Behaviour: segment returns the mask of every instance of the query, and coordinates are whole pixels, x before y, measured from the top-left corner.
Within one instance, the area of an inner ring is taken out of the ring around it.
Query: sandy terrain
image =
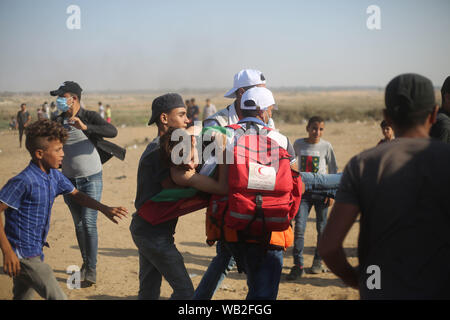
[[[54,204],[48,241],[51,248],[45,248],[46,262],[51,265],[61,286],[70,299],[136,299],[138,290],[138,254],[129,231],[130,217],[115,225],[99,213],[98,221],[99,239],[97,284],[91,287],[73,290],[67,289],[66,282],[69,276],[66,272],[67,267],[71,265],[81,266],[81,257],[77,244],[71,214],[60,196]],[[132,214],[136,187],[136,176],[138,161],[146,145],[145,138],[152,139],[156,133],[155,127],[138,127],[134,128],[120,128],[118,137],[112,140],[128,149],[125,162],[114,158],[104,165],[104,185],[102,201],[111,206],[125,205]],[[358,292],[347,287],[331,273],[316,275],[306,273],[299,281],[289,282],[284,279],[292,265],[292,248],[285,253],[282,281],[280,285],[278,299],[289,300],[328,299],[358,299]],[[204,232],[204,211],[199,211],[180,218],[177,227],[175,237],[177,247],[184,257],[187,268],[196,288],[210,261],[215,256],[215,247],[206,246]],[[381,135],[377,122],[358,122],[356,123],[327,123],[324,138],[332,143],[341,171],[351,156],[376,144]],[[29,155],[25,149],[19,149],[17,133],[3,130],[0,134],[0,186],[4,185],[8,179],[20,172],[29,163]],[[247,291],[245,276],[234,269],[225,280],[213,299],[245,299]],[[314,252],[316,237],[314,209],[308,221],[305,243],[305,266],[310,267]],[[357,265],[356,244],[359,226],[355,224],[345,242],[345,247],[352,264]],[[297,138],[306,136],[305,125],[285,125],[278,122],[277,127],[293,141]],[[0,271],[0,299],[11,299],[12,280]],[[168,283],[163,280],[160,299],[168,299],[172,291]],[[1,256],[0,265],[3,265]]]

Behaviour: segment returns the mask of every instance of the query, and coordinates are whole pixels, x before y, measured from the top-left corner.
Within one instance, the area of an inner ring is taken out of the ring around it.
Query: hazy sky
[[[293,86],[383,86],[398,73],[415,72],[429,77],[438,87],[450,72],[450,44],[448,32],[450,28],[450,0],[397,0],[261,1],[209,1],[65,0],[0,0],[0,91],[50,91],[66,80],[78,81],[85,91],[100,90],[207,88],[230,88],[234,74],[243,68],[261,69],[268,81],[268,87]],[[380,7],[381,30],[368,30],[366,22],[371,15],[365,11],[371,4]],[[65,12],[71,4],[80,7],[80,29],[69,30],[65,23],[71,15]]]

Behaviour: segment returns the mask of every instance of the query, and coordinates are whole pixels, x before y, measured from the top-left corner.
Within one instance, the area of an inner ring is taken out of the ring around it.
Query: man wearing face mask
[[[55,121],[62,123],[68,132],[68,138],[63,148],[65,155],[62,164],[62,173],[71,180],[74,186],[96,200],[100,202],[102,190],[102,164],[108,160],[114,155],[120,159],[124,159],[126,150],[102,138],[114,138],[117,134],[117,130],[113,125],[106,122],[97,112],[84,109],[80,104],[82,88],[75,82],[66,80],[57,90],[49,92],[53,96],[57,96],[56,103],[61,114],[57,116]],[[80,206],[72,201],[69,197],[63,197],[70,210],[74,221],[76,234],[83,261],[81,272],[81,280],[91,285],[96,283],[96,272],[98,241],[97,226],[97,211]]]

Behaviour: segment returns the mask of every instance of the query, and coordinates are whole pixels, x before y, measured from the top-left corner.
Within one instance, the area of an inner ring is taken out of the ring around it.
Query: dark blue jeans
[[[84,265],[91,270],[96,270],[98,245],[97,218],[97,211],[89,208],[83,207],[74,201],[72,199],[69,195],[64,195],[64,200],[71,212],[75,226],[75,230],[78,243],[81,253]],[[75,188],[100,202],[102,193],[102,172],[86,177],[70,179]]]
[[[184,264],[184,260],[181,254],[176,247],[174,241],[173,234],[166,232],[155,232],[151,225],[136,214],[134,214],[131,222],[130,229],[133,240],[138,249],[139,255],[139,289],[138,300],[155,300],[159,299],[162,276],[166,279],[174,291],[170,299],[183,300],[187,300],[191,299],[194,293],[193,285]]]
[[[293,259],[295,265],[299,265],[303,266],[304,262],[303,256],[304,244],[304,238],[308,216],[312,207],[315,206],[316,216],[317,244],[325,226],[327,219],[328,208],[328,204],[324,203],[324,197],[319,197],[319,199],[312,199],[304,194],[300,204],[298,212],[295,218],[294,239]],[[316,246],[314,258],[316,260],[322,260],[318,254],[317,245]]]
[[[246,273],[247,277],[248,293],[246,299],[249,300],[276,300],[282,271],[283,261],[283,250],[269,250],[263,245],[241,242],[237,242],[235,243],[226,243],[238,263],[238,267],[242,269]]]
[[[193,300],[210,300],[216,291],[220,286],[221,283],[225,278],[227,274],[235,265],[234,259],[229,251],[225,247],[223,241],[217,241],[216,247],[216,251],[217,255],[213,258],[194,293]]]
[[[342,175],[342,173],[330,174],[322,174],[306,172],[302,172],[300,173],[302,181],[305,185],[305,191],[309,191],[311,193],[320,194],[334,197],[339,186]]]

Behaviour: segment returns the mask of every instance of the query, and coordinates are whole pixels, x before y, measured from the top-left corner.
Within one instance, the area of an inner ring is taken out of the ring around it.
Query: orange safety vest
[[[212,208],[211,204],[208,208],[205,221],[206,223],[205,227],[207,240],[206,238],[207,244],[211,246],[217,241],[222,239],[228,242],[238,242],[239,240],[237,230],[228,227],[219,223],[217,223],[211,215]],[[293,245],[294,237],[294,233],[290,225],[286,230],[283,231],[271,232],[271,235],[269,244],[283,249],[284,250]],[[254,240],[248,240],[248,242],[257,242]],[[223,229],[223,235],[221,234]]]

